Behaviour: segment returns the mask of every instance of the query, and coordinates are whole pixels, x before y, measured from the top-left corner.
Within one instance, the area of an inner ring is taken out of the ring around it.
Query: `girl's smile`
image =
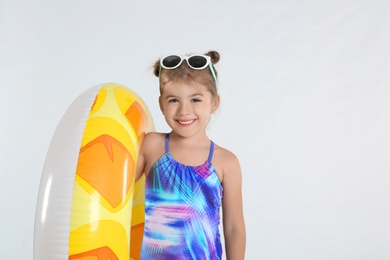
[[[195,119],[186,121],[178,120],[177,121],[178,123],[182,125],[187,126],[193,123],[194,121],[195,123]]]

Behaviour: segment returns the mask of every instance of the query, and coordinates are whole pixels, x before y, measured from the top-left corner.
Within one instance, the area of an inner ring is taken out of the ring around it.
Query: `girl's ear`
[[[160,109],[163,115],[164,115],[164,111],[162,102],[162,98],[160,94],[159,99],[159,103]]]
[[[212,104],[211,114],[214,114],[217,110],[219,108],[220,102],[220,97],[218,94],[213,100],[213,106]]]

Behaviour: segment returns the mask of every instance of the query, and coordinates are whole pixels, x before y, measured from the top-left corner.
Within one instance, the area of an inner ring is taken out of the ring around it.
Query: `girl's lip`
[[[177,120],[177,122],[181,125],[190,125],[191,124],[196,120],[194,119],[190,120]]]

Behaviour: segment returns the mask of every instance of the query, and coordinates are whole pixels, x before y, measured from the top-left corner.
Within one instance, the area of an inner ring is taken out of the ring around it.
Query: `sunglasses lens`
[[[176,55],[172,55],[170,56],[169,56],[163,59],[162,62],[163,66],[167,67],[168,68],[172,68],[178,65],[181,61],[181,57],[180,57]]]
[[[207,64],[207,59],[205,57],[199,56],[193,56],[188,59],[188,63],[191,67],[196,68],[204,68]]]

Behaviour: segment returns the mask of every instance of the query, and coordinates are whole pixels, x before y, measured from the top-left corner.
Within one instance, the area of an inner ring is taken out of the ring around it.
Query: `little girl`
[[[146,173],[145,190],[145,228],[141,254],[141,259],[222,259],[222,248],[219,230],[221,205],[223,214],[223,226],[226,256],[228,260],[244,259],[246,236],[242,205],[242,182],[239,161],[233,153],[213,143],[206,134],[206,128],[211,116],[219,107],[220,98],[217,92],[217,73],[213,65],[219,61],[220,55],[215,51],[211,51],[204,55],[199,54],[183,57],[175,55],[168,56],[155,62],[154,73],[160,79],[160,91],[159,104],[166,121],[172,130],[169,134],[157,133],[149,133],[144,138],[137,164],[136,180]]]

